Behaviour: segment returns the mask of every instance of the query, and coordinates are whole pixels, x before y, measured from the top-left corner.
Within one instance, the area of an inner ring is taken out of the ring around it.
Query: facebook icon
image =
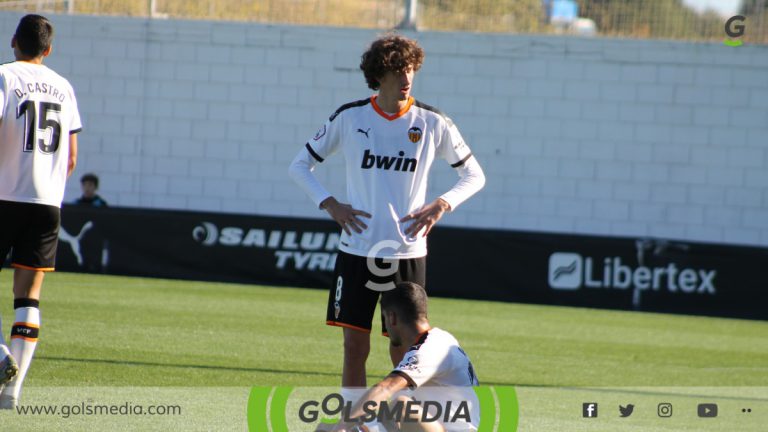
[[[583,417],[588,418],[596,418],[598,415],[598,404],[596,403],[583,403]]]

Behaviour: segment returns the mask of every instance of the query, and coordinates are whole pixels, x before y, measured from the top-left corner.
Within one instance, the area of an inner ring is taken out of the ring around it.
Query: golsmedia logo
[[[590,257],[584,257],[575,253],[556,252],[549,257],[548,283],[551,288],[561,290],[577,290],[583,287],[590,288],[625,289],[633,288],[643,290],[665,290],[678,293],[712,295],[716,294],[715,279],[717,274],[715,270],[680,268],[673,262],[663,267],[648,267],[644,266],[632,267],[622,262],[621,257],[607,257],[601,260]]]
[[[424,424],[436,423],[445,426],[451,426],[453,430],[469,430],[465,426],[471,423],[476,426],[478,431],[489,432],[513,432],[517,430],[519,411],[517,395],[514,386],[480,386],[476,387],[447,387],[427,389],[425,394],[408,402],[399,401],[383,402],[379,405],[369,401],[362,407],[365,414],[357,419],[349,419],[353,402],[345,400],[339,393],[324,391],[320,388],[298,387],[255,387],[251,389],[247,410],[248,430],[261,432],[265,431],[284,432],[303,430],[314,430],[321,424],[326,424],[325,431],[339,420],[379,424],[390,421],[417,422]],[[462,396],[455,400],[443,400],[446,390],[450,394]]]
[[[399,260],[393,259],[382,259],[381,268],[375,260],[383,250],[390,249],[397,251],[402,246],[399,242],[392,240],[383,240],[376,243],[368,252],[366,262],[368,270],[374,275],[381,277],[388,277],[394,275],[398,272],[399,264]],[[378,283],[368,279],[365,286],[372,290],[382,292],[391,290],[395,288],[394,282],[390,281],[383,283]]]
[[[351,413],[353,401],[347,401],[338,393],[328,394],[322,401],[309,400],[303,403],[299,408],[298,417],[303,423],[312,423],[318,421],[321,413],[332,417],[340,415],[342,420],[346,422],[357,421],[366,423],[373,422],[383,423],[389,421],[412,423],[420,422],[425,423],[434,423],[438,421],[445,423],[454,423],[471,424],[472,420],[468,400],[458,401],[458,407],[454,409],[451,400],[444,404],[438,401],[427,400],[423,401],[411,400],[405,402],[401,400],[393,401],[384,401],[379,404],[373,401],[366,402],[362,407],[364,414],[358,419],[352,418]],[[408,414],[421,414],[416,417]]]
[[[737,47],[743,44],[742,40],[739,40],[740,37],[744,36],[745,32],[745,27],[744,22],[747,18],[743,16],[740,15],[729,18],[725,24],[725,32],[728,37],[724,41],[723,43],[728,46]]]

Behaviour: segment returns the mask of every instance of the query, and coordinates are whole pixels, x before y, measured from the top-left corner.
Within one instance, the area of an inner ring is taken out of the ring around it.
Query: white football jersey
[[[359,217],[369,227],[361,233],[341,234],[339,250],[358,256],[371,256],[372,249],[379,245],[377,257],[402,259],[423,257],[427,254],[427,242],[421,231],[415,236],[407,236],[404,232],[410,222],[400,224],[399,220],[425,204],[429,171],[436,156],[444,159],[454,167],[460,167],[472,156],[459,131],[449,118],[434,108],[410,98],[406,106],[401,112],[389,115],[381,110],[374,97],[347,104],[338,109],[305,146],[317,163],[339,151],[345,156],[347,201],[354,208],[372,214],[372,219]],[[400,245],[395,248],[392,241]]]
[[[67,80],[46,66],[24,62],[14,62],[0,65],[0,175],[0,200],[50,205],[60,207],[63,199],[67,175],[70,134],[79,132],[82,127],[73,88]]]
[[[473,366],[465,352],[461,349],[457,340],[449,333],[438,328],[433,328],[421,335],[420,339],[410,348],[393,372],[404,377],[409,383],[409,388],[413,390],[420,389],[413,396],[418,400],[434,400],[440,402],[445,408],[451,400],[451,410],[457,409],[461,401],[468,401],[471,424],[476,429],[479,424],[479,403],[472,387],[480,385]],[[445,424],[447,430],[467,430],[466,426]]]

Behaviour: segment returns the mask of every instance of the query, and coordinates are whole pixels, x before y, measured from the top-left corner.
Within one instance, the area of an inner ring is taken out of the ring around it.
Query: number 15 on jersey
[[[25,100],[17,107],[17,119],[25,116],[25,129],[23,147],[23,152],[33,152],[36,145],[43,154],[51,154],[56,152],[59,147],[61,132],[60,117],[61,109],[61,105],[57,103],[47,102],[38,102],[31,100]]]

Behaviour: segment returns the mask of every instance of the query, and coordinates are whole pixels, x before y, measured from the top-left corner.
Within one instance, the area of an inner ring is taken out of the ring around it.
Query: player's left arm
[[[355,403],[350,411],[349,420],[365,416],[371,411],[366,412],[365,406],[368,410],[377,409],[383,401],[388,401],[396,393],[407,388],[409,384],[408,380],[401,374],[393,372],[377,384],[373,386]],[[347,422],[341,421],[333,429],[334,432],[345,432],[350,430],[354,426],[358,424],[354,422]]]
[[[69,154],[67,168],[67,178],[73,173],[77,163],[77,155],[78,149],[77,134],[72,132],[69,137]]]
[[[432,202],[402,218],[400,222],[415,221],[405,230],[405,234],[411,236],[415,235],[423,229],[423,236],[427,235],[435,224],[440,220],[445,212],[453,211],[457,207],[485,186],[485,176],[482,169],[476,159],[472,154],[455,125],[447,119],[447,125],[437,149],[438,155],[450,163],[452,167],[456,169],[460,178],[453,188]]]

